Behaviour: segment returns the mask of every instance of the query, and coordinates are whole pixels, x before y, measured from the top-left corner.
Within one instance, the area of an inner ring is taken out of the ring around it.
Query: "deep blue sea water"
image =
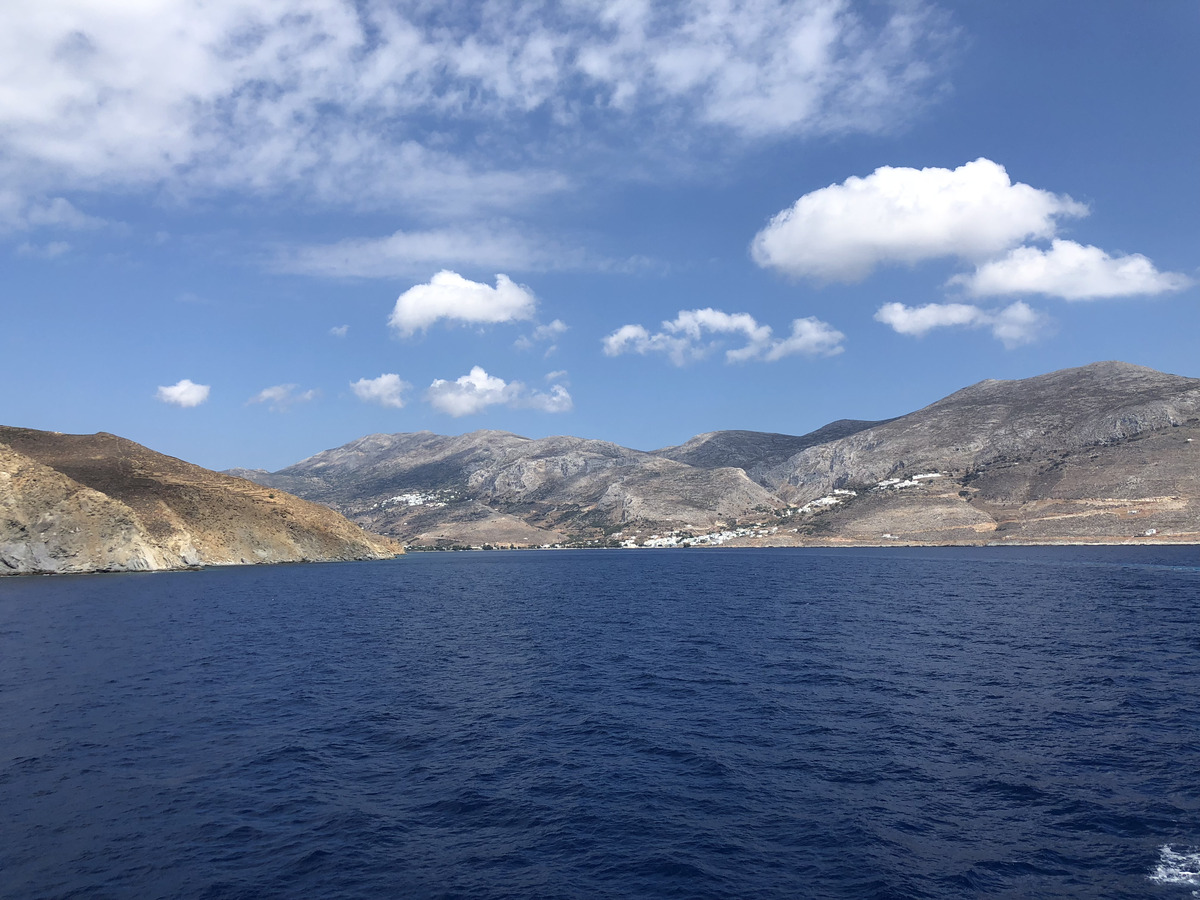
[[[116,898],[660,898],[1193,898],[1200,878],[1200,547],[823,550],[596,551],[415,554],[390,562],[223,569],[169,574],[0,579],[0,896]]]

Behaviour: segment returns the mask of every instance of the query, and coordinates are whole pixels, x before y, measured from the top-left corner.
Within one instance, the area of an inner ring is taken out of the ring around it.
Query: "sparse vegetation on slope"
[[[482,431],[450,438],[429,433],[372,435],[275,473],[246,473],[248,477],[330,504],[364,526],[421,546],[669,546],[876,543],[979,543],[997,541],[1200,540],[1200,484],[1197,480],[1200,416],[1200,381],[1114,361],[1014,381],[984,381],[908,415],[880,422],[840,420],[804,436],[733,431],[702,434],[681,445],[648,453],[568,436],[532,440],[505,432]]]

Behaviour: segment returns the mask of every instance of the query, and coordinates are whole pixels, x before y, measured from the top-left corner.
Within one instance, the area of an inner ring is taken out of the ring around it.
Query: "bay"
[[[0,897],[38,897],[709,897],[713,898],[1192,897],[1200,885],[1200,547],[1056,548],[495,552],[415,554],[390,562],[217,569],[183,573],[0,579]]]

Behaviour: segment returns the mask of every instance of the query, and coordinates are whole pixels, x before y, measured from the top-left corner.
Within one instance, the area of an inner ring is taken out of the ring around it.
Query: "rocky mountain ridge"
[[[330,505],[367,529],[388,534],[412,546],[679,545],[715,544],[966,543],[1025,541],[1200,540],[1200,483],[1197,479],[1200,381],[1119,362],[1105,362],[1021,380],[980,382],[912,413],[884,421],[840,420],[804,436],[729,431],[701,434],[682,445],[648,452],[575,437],[526,438],[506,432],[481,431],[454,437],[423,433],[368,436],[274,472],[234,470],[236,474]]]
[[[252,482],[203,469],[111,434],[71,435],[0,426],[0,574],[59,573],[162,570],[210,565],[389,558],[403,549],[388,538],[368,534],[331,509]]]

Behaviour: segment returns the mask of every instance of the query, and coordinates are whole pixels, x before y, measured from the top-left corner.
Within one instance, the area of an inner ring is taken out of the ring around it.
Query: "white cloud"
[[[349,325],[344,324],[329,328],[329,334],[335,337],[342,338],[346,337],[349,329]]]
[[[993,336],[1011,348],[1034,341],[1044,333],[1049,325],[1047,318],[1020,300],[1002,309],[989,311],[973,305],[958,303],[931,303],[915,308],[896,302],[885,304],[875,314],[875,320],[890,326],[898,333],[920,337],[937,328],[950,327],[989,328]]]
[[[16,249],[17,256],[45,259],[54,259],[65,254],[70,251],[71,247],[70,243],[63,241],[53,241],[42,245],[34,244],[30,242],[22,242]]]
[[[183,379],[172,386],[158,386],[156,398],[162,402],[186,408],[194,407],[203,403],[208,399],[210,392],[210,386],[195,383],[188,379]]]
[[[929,331],[936,328],[956,326],[975,326],[986,323],[987,314],[980,308],[969,304],[953,303],[942,304],[932,303],[917,307],[910,307],[898,302],[892,302],[880,307],[875,316],[875,320],[888,325],[898,333],[916,336],[922,336]]]
[[[1022,301],[1017,301],[993,314],[993,319],[990,325],[993,336],[999,340],[1009,349],[1035,341],[1050,329],[1051,322],[1048,317],[1030,307]]]
[[[537,326],[530,334],[521,336],[513,343],[518,350],[528,350],[540,343],[548,344],[543,356],[551,356],[557,349],[556,340],[570,328],[558,318],[549,323]]]
[[[573,410],[573,400],[566,387],[561,384],[553,384],[550,389],[549,393],[534,391],[530,392],[519,400],[518,405],[549,413],[567,412]]]
[[[480,366],[474,366],[469,373],[453,381],[435,379],[426,393],[426,399],[436,409],[454,417],[476,414],[493,405],[504,405],[514,408],[530,408],[550,413],[567,412],[573,408],[573,400],[563,384],[553,384],[548,392],[532,391],[520,382],[507,382],[501,378],[490,375]]]
[[[1027,239],[1053,237],[1060,217],[1085,215],[1088,208],[1068,197],[1011,181],[1004,167],[983,157],[954,169],[882,167],[866,177],[857,177],[802,195],[793,206],[780,212],[754,239],[751,250],[756,263],[793,275],[840,281],[856,281],[868,275],[876,265],[888,263],[911,263],[947,256],[979,261],[1003,252]]]
[[[351,387],[357,397],[365,402],[377,403],[382,406],[392,408],[403,408],[405,404],[404,393],[412,387],[409,383],[402,380],[396,373],[385,373],[374,379],[363,378],[351,383]]]
[[[312,245],[282,250],[270,265],[276,271],[334,277],[392,278],[424,273],[437,266],[470,265],[480,267],[529,271],[549,271],[621,268],[617,264],[595,258],[585,251],[563,247],[549,237],[521,235],[511,222],[498,222],[481,225],[414,231],[398,231],[388,237],[352,239],[324,245]]]
[[[575,50],[576,64],[608,106],[624,110],[650,108],[669,118],[681,105],[702,121],[751,137],[776,134],[875,130],[896,119],[900,97],[913,109],[916,90],[930,81],[934,66],[922,64],[922,58],[932,61],[945,37],[926,3],[894,4],[884,24],[875,29],[858,16],[848,0],[745,0],[738,2],[703,0],[677,4],[611,1],[579,5],[595,10],[599,26]]]
[[[806,317],[793,320],[791,334],[786,338],[772,341],[764,348],[761,358],[771,362],[793,354],[830,356],[840,354],[844,348],[840,345],[846,336],[826,323],[814,317]],[[757,358],[756,354],[745,358]]]
[[[515,283],[505,275],[499,274],[494,288],[482,283],[473,282],[451,271],[444,270],[435,275],[428,284],[414,286],[399,296],[388,323],[401,334],[406,336],[427,328],[441,318],[473,324],[488,324],[530,319],[535,313],[536,299],[529,289]]]
[[[36,197],[26,198],[17,189],[4,189],[0,183],[0,233],[7,231],[20,231],[42,228],[81,230],[98,228],[110,224],[103,219],[85,214],[63,197],[41,198]],[[0,170],[1,179],[4,170]]]
[[[1125,296],[1152,295],[1186,288],[1193,282],[1183,274],[1158,271],[1149,259],[1139,254],[1113,257],[1096,246],[1085,246],[1072,241],[1055,239],[1048,250],[1028,246],[1016,248],[1004,257],[983,263],[972,274],[956,276],[950,283],[961,284],[973,296],[985,296],[1039,293],[1072,301]]]
[[[389,205],[400,199],[437,211],[491,205],[503,207],[564,187],[564,179],[542,166],[503,168],[524,149],[579,145],[572,133],[586,128],[590,140],[615,146],[629,138],[631,120],[670,122],[655,135],[714,129],[745,137],[880,129],[912,110],[937,73],[946,31],[923,0],[894,3],[868,19],[847,0],[709,0],[655,4],[617,0],[481,4],[464,15],[431,3],[357,3],[352,0],[56,0],[23,6],[0,30],[0,153],[11,185],[55,184],[61,189],[155,188],[265,192],[296,190],[336,203]],[[431,132],[438,135],[438,147],[421,143]]]
[[[680,311],[676,319],[662,322],[662,331],[651,334],[644,326],[636,324],[622,326],[602,340],[605,355],[615,356],[630,352],[642,354],[663,352],[677,367],[704,358],[720,344],[720,340],[706,341],[706,334],[740,336],[744,342],[742,346],[726,350],[726,362],[743,362],[753,360],[775,361],[789,355],[834,355],[841,352],[844,335],[826,323],[812,317],[793,320],[791,333],[787,338],[775,339],[770,326],[760,324],[747,313],[730,314],[711,308]]]
[[[295,404],[311,401],[318,396],[318,392],[314,389],[298,392],[298,384],[282,384],[265,388],[246,402],[250,404],[257,404],[262,403],[269,404],[270,408],[277,411],[283,411]]]

